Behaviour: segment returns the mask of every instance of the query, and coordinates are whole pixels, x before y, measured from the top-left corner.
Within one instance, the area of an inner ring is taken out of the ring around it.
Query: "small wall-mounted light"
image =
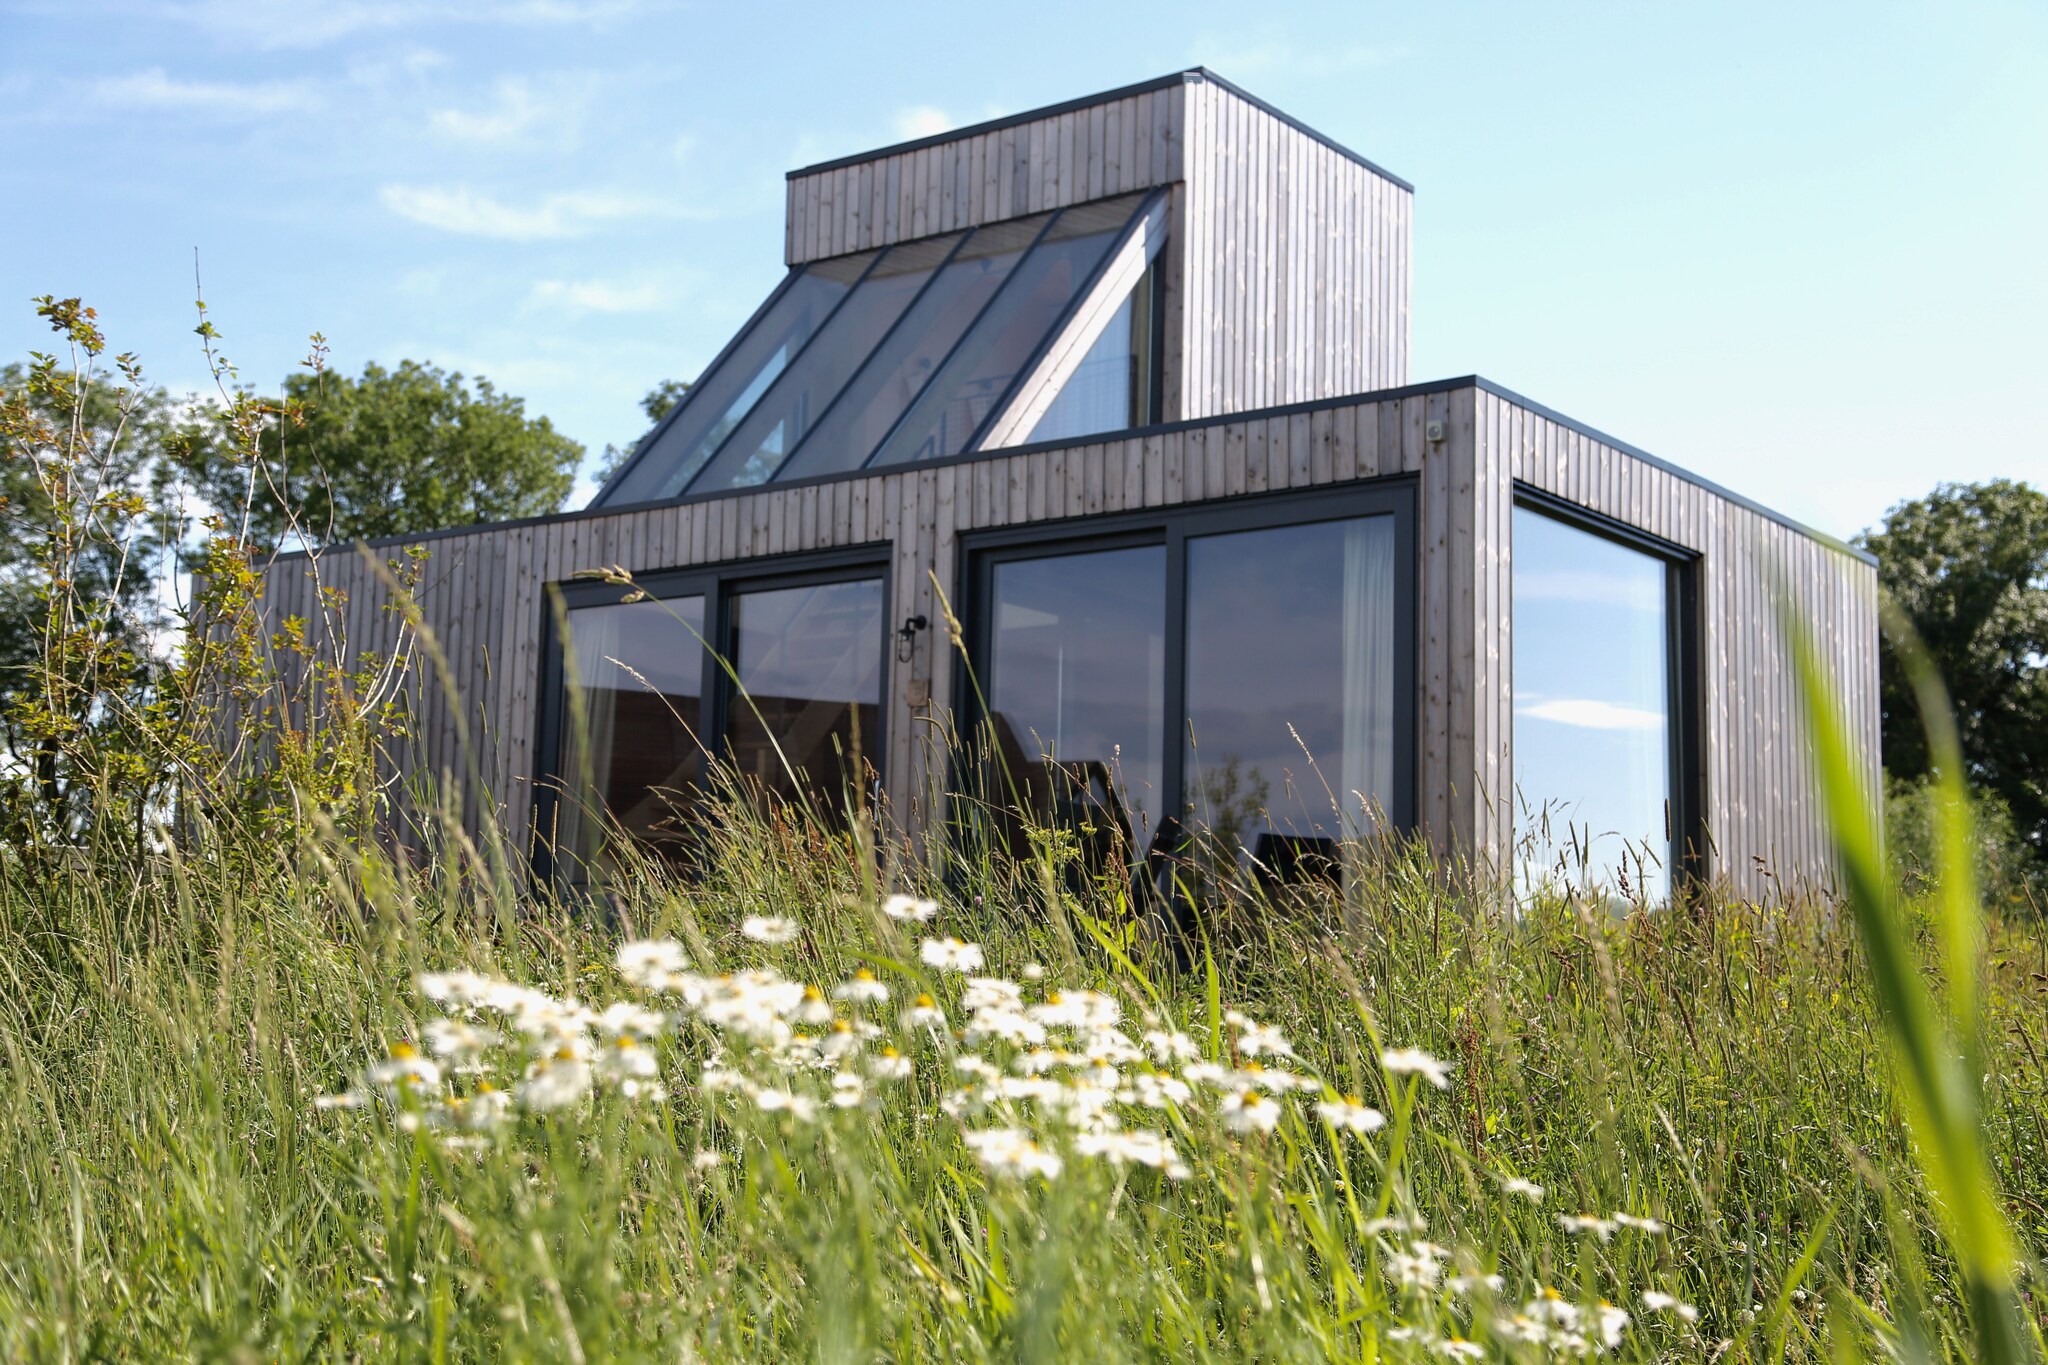
[[[917,614],[908,617],[897,633],[897,662],[908,663],[912,658],[917,633],[930,627],[928,619],[924,614]]]
[[[1428,443],[1439,443],[1445,440],[1446,434],[1446,422],[1440,419],[1426,421],[1425,434]]]

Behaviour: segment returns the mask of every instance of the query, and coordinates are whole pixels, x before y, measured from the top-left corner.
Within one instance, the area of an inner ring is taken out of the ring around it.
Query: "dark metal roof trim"
[[[668,500],[583,509],[520,519],[447,528],[411,535],[384,537],[366,543],[370,549],[402,547],[462,535],[622,514],[737,497],[767,495],[808,486],[973,463],[1050,450],[1072,450],[1158,435],[1475,388],[1507,401],[1648,464],[1838,552],[1875,567],[1876,556],[1734,492],[1714,482],[1475,374],[1362,393],[1102,433],[1080,440],[1057,440],[999,448],[909,464],[870,468]],[[306,557],[307,551],[275,552],[269,563]]]
[[[1142,82],[961,127],[951,130],[813,164],[785,173],[790,181],[1034,122],[1183,84],[1211,83],[1412,194],[1413,184],[1204,67],[1197,67]]]

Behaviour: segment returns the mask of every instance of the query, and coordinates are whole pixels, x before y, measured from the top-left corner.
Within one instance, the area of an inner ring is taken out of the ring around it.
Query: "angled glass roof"
[[[1122,197],[796,267],[594,501],[592,506],[620,506],[960,454],[971,449],[1036,371],[1049,348],[1075,325],[1076,312],[1112,258],[1163,200],[1158,192]],[[1116,309],[1095,349],[1124,347],[1132,325],[1128,306]],[[1047,430],[1090,425],[1065,411]],[[1118,404],[1089,404],[1104,416]]]

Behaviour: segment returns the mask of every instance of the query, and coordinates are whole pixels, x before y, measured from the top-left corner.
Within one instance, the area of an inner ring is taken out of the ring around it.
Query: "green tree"
[[[600,485],[607,481],[637,449],[651,432],[682,400],[691,388],[691,381],[669,379],[660,382],[639,401],[649,423],[649,430],[624,447],[608,443],[595,478]]]
[[[498,391],[491,383],[407,359],[390,369],[371,362],[357,380],[318,370],[286,379],[283,398],[258,432],[258,480],[265,495],[252,498],[245,443],[216,439],[192,444],[179,461],[205,500],[239,525],[246,514],[247,533],[257,544],[276,545],[294,533],[312,543],[333,544],[548,513],[561,509],[584,451],[543,417],[528,417],[522,399]]]
[[[2013,479],[1976,484],[1942,484],[1925,497],[1894,506],[1879,529],[1858,540],[1880,559],[1879,581],[1921,634],[1953,694],[1968,780],[2000,797],[2037,860],[2048,853],[2048,494]],[[1893,778],[1915,780],[1929,772],[1930,756],[1909,681],[1888,643],[1880,657],[1883,764]]]

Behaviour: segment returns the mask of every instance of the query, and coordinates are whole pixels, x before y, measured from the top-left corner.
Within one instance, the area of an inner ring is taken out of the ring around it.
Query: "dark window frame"
[[[1668,864],[1674,901],[1705,885],[1712,872],[1712,835],[1708,824],[1709,788],[1704,753],[1704,679],[1702,670],[1704,629],[1700,584],[1704,554],[1532,485],[1515,482],[1512,505],[1659,560],[1665,567],[1667,706],[1670,719],[1667,758],[1670,772]],[[1513,652],[1513,592],[1509,588],[1510,656]],[[1510,703],[1512,707],[1513,674],[1510,658]]]
[[[733,680],[725,669],[735,650],[732,603],[741,594],[869,580],[880,582],[882,597],[882,682],[873,743],[863,741],[864,755],[885,782],[889,711],[893,684],[891,546],[886,542],[845,549],[684,566],[637,574],[631,587],[592,579],[557,580],[544,585],[541,604],[539,677],[541,703],[536,721],[529,861],[536,883],[562,883],[570,870],[559,865],[551,834],[561,799],[575,778],[560,771],[560,749],[567,722],[567,700],[557,611],[622,603],[635,589],[657,599],[704,596],[707,643],[700,687],[700,729],[705,748],[714,755],[725,744],[735,697]]]
[[[1048,520],[962,535],[956,547],[954,573],[969,609],[966,649],[955,655],[953,686],[962,735],[978,735],[987,717],[975,680],[989,677],[994,569],[999,564],[1063,555],[1150,545],[1165,546],[1164,686],[1161,767],[1161,818],[1185,809],[1187,578],[1187,541],[1206,536],[1390,515],[1395,529],[1395,788],[1388,815],[1392,830],[1410,834],[1418,828],[1420,740],[1417,723],[1419,675],[1419,478],[1405,473],[1346,485],[1245,495],[1138,511]],[[947,791],[959,791],[966,776],[958,752],[948,762]]]

